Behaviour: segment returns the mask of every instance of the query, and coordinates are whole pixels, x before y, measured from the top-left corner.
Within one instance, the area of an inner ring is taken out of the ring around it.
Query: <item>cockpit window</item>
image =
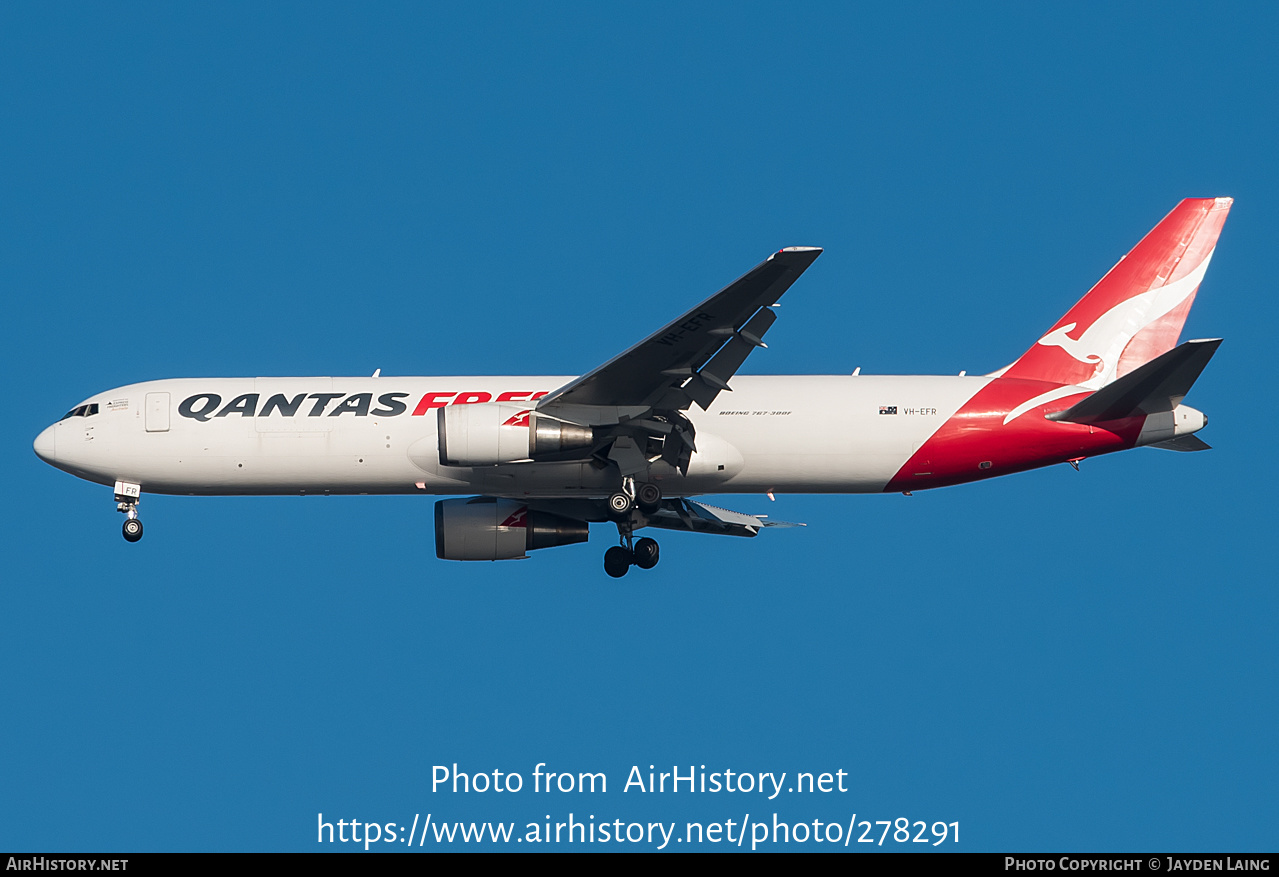
[[[72,417],[85,417],[95,415],[99,413],[99,403],[91,403],[79,406],[66,413],[60,420],[65,420]]]

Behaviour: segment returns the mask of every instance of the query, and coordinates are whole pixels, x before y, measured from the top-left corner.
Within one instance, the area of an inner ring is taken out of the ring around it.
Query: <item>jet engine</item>
[[[437,558],[453,560],[494,560],[524,558],[528,551],[588,541],[588,522],[528,508],[524,503],[504,498],[476,497],[467,499],[452,499],[437,501],[435,505],[435,535]]]
[[[537,415],[522,407],[497,402],[446,406],[438,409],[439,458],[443,466],[487,466],[552,457],[576,450],[591,448],[594,441],[594,431],[589,427],[572,424]]]

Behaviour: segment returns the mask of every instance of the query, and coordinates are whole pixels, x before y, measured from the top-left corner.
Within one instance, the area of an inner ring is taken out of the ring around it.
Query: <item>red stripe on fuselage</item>
[[[1058,386],[1048,382],[1000,378],[989,383],[946,421],[912,456],[885,488],[885,493],[945,486],[973,481],[1133,447],[1145,420],[1142,416],[1109,422],[1102,426],[1046,421],[1044,414],[1063,410],[1088,394],[1088,390],[1034,407],[1005,425],[1004,417],[1019,405]]]

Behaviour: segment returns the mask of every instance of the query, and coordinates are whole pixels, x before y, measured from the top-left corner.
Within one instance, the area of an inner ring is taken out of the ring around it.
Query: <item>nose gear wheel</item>
[[[143,525],[139,519],[137,510],[138,498],[121,495],[117,495],[117,510],[127,516],[122,527],[122,534],[125,540],[131,543],[139,541],[143,534]]]

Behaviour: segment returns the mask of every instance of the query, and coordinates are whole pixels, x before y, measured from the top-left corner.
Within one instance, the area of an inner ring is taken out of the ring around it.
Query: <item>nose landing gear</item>
[[[126,515],[122,530],[124,539],[131,543],[139,541],[143,534],[143,524],[138,518],[137,506],[140,501],[140,485],[126,482],[116,482],[115,489],[115,499],[117,503],[117,510]]]

